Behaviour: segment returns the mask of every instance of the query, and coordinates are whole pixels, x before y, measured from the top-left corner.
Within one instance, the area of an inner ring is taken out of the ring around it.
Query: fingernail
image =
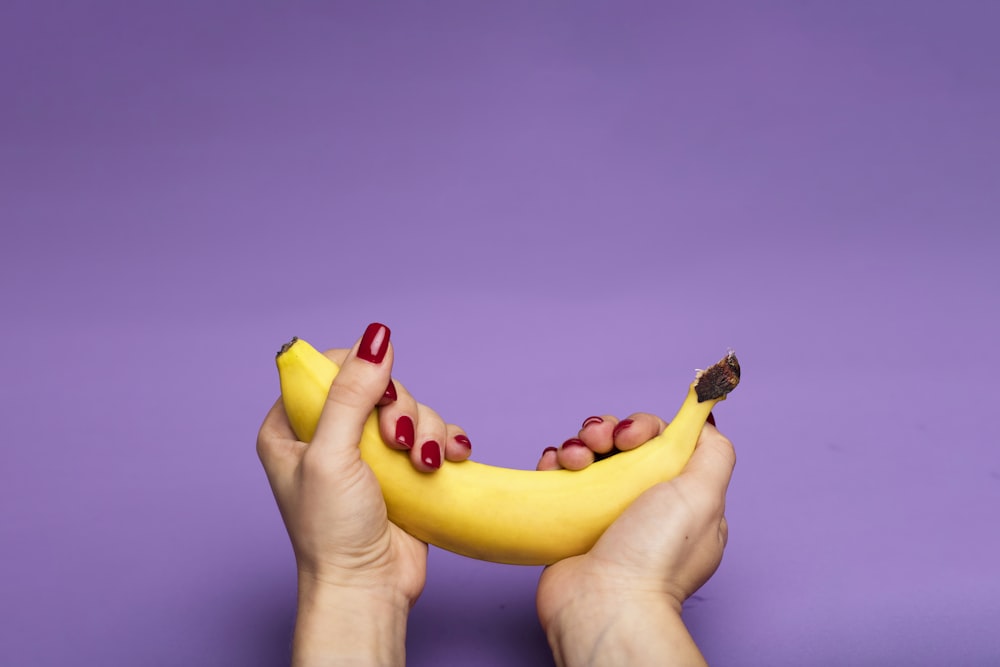
[[[405,415],[398,418],[396,422],[395,435],[396,442],[408,449],[412,448],[414,443],[415,437],[414,423],[410,417]]]
[[[562,445],[563,449],[575,447],[586,447],[586,445],[583,441],[578,438],[572,438],[565,441]]]
[[[628,428],[632,425],[634,420],[630,419],[625,419],[618,423],[615,427],[613,431],[613,437],[617,437],[620,433]]]
[[[706,420],[709,423],[714,426],[716,426],[716,421],[713,413],[710,412]]]
[[[394,382],[390,379],[387,387],[382,397],[377,404],[379,407],[391,404],[396,401],[398,397]]]
[[[422,444],[420,451],[422,462],[430,468],[437,469],[441,467],[441,455],[440,446],[436,441],[430,440]]]
[[[387,351],[390,337],[390,331],[388,327],[379,323],[371,323],[368,326],[362,338],[357,355],[360,358],[375,364],[381,363]]]
[[[585,429],[592,424],[598,424],[603,423],[604,420],[598,416],[591,416],[586,419],[582,424],[581,429]]]
[[[558,448],[549,446],[544,449],[542,453],[543,457],[546,453],[550,452],[558,452]]]
[[[454,437],[455,441],[466,448],[471,450],[471,442],[467,436],[461,434]]]

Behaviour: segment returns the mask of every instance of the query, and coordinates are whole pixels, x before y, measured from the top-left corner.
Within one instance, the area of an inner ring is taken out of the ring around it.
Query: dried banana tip
[[[740,366],[734,351],[730,349],[725,357],[717,363],[707,369],[698,371],[695,380],[695,390],[699,402],[720,399],[733,390],[738,385],[740,378]]]
[[[298,337],[294,337],[288,342],[283,344],[276,354],[276,358],[279,357],[289,349],[293,344],[299,340]]]

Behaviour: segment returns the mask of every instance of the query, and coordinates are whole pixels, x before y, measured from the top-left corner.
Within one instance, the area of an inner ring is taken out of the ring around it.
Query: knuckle
[[[258,458],[261,462],[266,464],[269,455],[268,450],[268,444],[262,433],[258,433],[256,444],[256,451]]]
[[[719,436],[721,437],[719,450],[720,454],[724,459],[729,467],[731,468],[735,467],[737,458],[735,449],[732,442],[724,436]]]
[[[323,351],[324,356],[338,364],[342,364],[350,351],[346,349],[335,348],[329,349]]]
[[[328,402],[348,408],[370,408],[374,406],[374,401],[368,394],[363,387],[356,383],[342,383],[334,382],[331,386],[328,396]]]
[[[711,443],[711,450],[714,451],[721,461],[731,468],[735,466],[736,460],[736,455],[735,448],[731,440],[720,432],[716,431],[710,433],[703,431],[702,437]]]
[[[259,459],[265,466],[276,456],[280,446],[280,440],[265,424],[259,429],[256,440],[256,452]]]
[[[725,495],[719,493],[714,489],[705,488],[692,499],[692,504],[696,509],[698,515],[708,517],[723,516],[725,508]]]

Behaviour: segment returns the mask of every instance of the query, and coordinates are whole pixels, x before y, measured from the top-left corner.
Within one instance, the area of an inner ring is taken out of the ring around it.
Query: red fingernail
[[[710,412],[706,420],[709,423],[714,426],[716,426],[716,421],[713,413]]]
[[[454,437],[455,441],[461,445],[471,450],[471,442],[467,436],[461,434]]]
[[[620,433],[632,425],[634,420],[630,419],[625,419],[618,423],[615,427],[613,431],[613,437],[617,437]]]
[[[408,449],[412,449],[415,438],[415,433],[414,424],[411,418],[405,415],[398,418],[396,422],[395,436],[396,442]]]
[[[542,453],[543,457],[546,453],[550,452],[558,452],[558,448],[549,446],[544,449]]]
[[[585,429],[592,424],[598,424],[603,423],[604,420],[598,416],[591,416],[586,419],[582,424],[581,429]]]
[[[381,363],[387,351],[390,337],[390,331],[388,327],[379,323],[371,323],[367,328],[362,338],[357,355],[360,358],[375,364]]]
[[[396,401],[398,397],[394,382],[390,379],[389,383],[382,397],[377,404],[379,407],[391,404]]]
[[[440,446],[436,441],[430,440],[423,443],[420,450],[422,462],[430,468],[437,469],[441,467],[441,455]]]
[[[573,447],[586,447],[586,445],[583,441],[578,438],[572,438],[562,443],[562,448]]]

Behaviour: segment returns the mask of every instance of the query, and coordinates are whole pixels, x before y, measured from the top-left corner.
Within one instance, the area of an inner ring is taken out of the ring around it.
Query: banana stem
[[[707,369],[698,371],[694,387],[699,402],[722,399],[737,386],[740,380],[740,365],[734,353],[731,349],[723,359]]]

